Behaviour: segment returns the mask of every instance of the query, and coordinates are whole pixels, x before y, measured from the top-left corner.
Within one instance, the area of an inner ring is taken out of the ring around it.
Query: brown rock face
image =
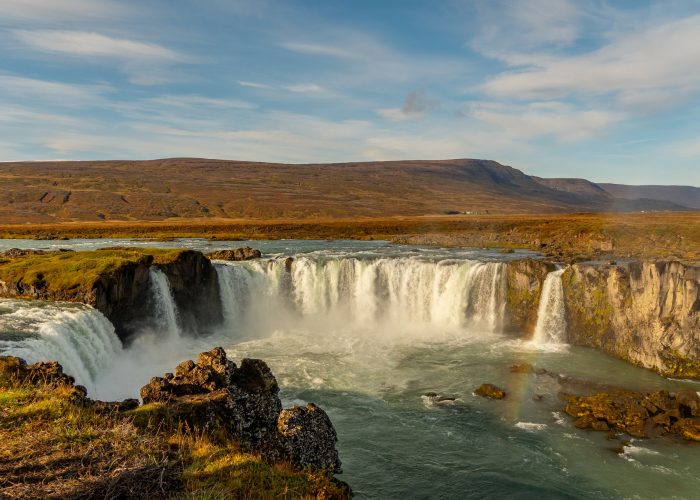
[[[571,266],[563,275],[569,343],[596,348],[614,356],[643,367],[652,369],[667,377],[700,378],[700,267],[673,261],[633,262],[612,264],[592,263],[581,263]]]
[[[166,404],[166,410],[176,420],[187,423],[191,427],[207,431],[215,437],[221,435],[237,441],[243,446],[262,451],[263,455],[271,461],[284,460],[301,469],[305,468],[332,473],[340,472],[340,462],[335,446],[337,436],[329,418],[324,411],[312,404],[304,408],[282,409],[277,381],[264,361],[256,359],[242,359],[239,366],[227,359],[224,349],[217,347],[208,352],[201,353],[196,362],[186,361],[179,364],[173,374],[168,374],[164,377],[155,377],[139,391],[144,403],[161,402]]]
[[[260,251],[247,246],[234,249],[228,249],[212,252],[207,255],[210,259],[217,260],[240,261],[249,260],[259,258],[262,256]]]
[[[578,396],[564,395],[563,397],[568,403],[563,410],[575,419],[574,423],[577,428],[605,431],[612,430],[626,433],[634,437],[649,438],[669,434],[675,434],[690,440],[700,441],[700,396],[693,391],[683,391],[676,393],[662,391],[643,393],[618,389],[610,392],[601,392],[588,396]]]
[[[494,399],[502,399],[506,397],[506,392],[502,389],[492,384],[486,383],[474,390],[474,394],[483,397]]]

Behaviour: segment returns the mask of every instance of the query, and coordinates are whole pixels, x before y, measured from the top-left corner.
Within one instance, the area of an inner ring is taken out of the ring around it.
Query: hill
[[[0,221],[7,223],[118,220],[165,220],[174,218],[281,219],[285,218],[419,216],[460,212],[484,214],[533,213],[563,213],[625,209],[610,193],[587,181],[537,178],[493,161],[468,159],[295,165],[184,158],[144,161],[21,162],[0,164]],[[634,210],[650,209],[683,210],[681,206],[644,201],[635,203]]]
[[[613,196],[620,199],[643,199],[668,201],[682,205],[694,209],[700,209],[700,188],[688,186],[672,186],[644,185],[636,186],[605,183],[600,183],[599,186]]]

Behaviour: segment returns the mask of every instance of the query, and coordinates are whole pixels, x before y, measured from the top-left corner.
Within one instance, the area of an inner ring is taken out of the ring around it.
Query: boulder
[[[502,399],[506,397],[506,392],[502,389],[492,384],[486,383],[481,385],[481,386],[474,390],[474,394],[483,397],[494,399]]]
[[[208,258],[214,260],[241,261],[260,258],[262,255],[261,251],[247,246],[242,248],[220,250],[212,252],[207,255]]]
[[[275,450],[281,458],[286,460],[297,468],[326,471],[330,473],[342,473],[341,463],[335,445],[337,441],[337,436],[329,417],[324,410],[310,402],[305,407],[297,406],[281,411],[277,425],[279,443]]]

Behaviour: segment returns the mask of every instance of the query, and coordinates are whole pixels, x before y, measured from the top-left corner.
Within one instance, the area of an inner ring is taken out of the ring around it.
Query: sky
[[[595,181],[634,184],[679,184],[700,186],[700,0],[635,1],[563,0],[328,0],[0,0],[0,160],[97,159],[145,159],[183,156],[296,163],[415,159],[481,158],[494,160],[543,177],[582,177]]]

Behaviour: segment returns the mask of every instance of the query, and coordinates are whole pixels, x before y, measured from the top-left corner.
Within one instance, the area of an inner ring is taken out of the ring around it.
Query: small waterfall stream
[[[566,269],[559,269],[548,274],[543,284],[538,311],[538,318],[532,340],[535,345],[554,344],[562,343],[566,341],[566,323],[564,297],[563,286],[561,278]]]
[[[155,301],[155,315],[160,329],[166,334],[168,338],[175,339],[181,337],[181,331],[179,326],[177,308],[172,295],[172,291],[167,276],[160,270],[155,267],[150,267],[149,274]]]

